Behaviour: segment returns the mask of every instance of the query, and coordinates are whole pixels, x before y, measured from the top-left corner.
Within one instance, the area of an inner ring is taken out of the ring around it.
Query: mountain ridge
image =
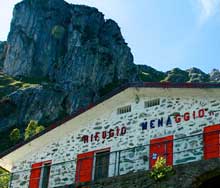
[[[88,104],[93,103],[119,85],[130,82],[203,82],[220,83],[220,70],[214,69],[209,75],[197,68],[192,68],[187,70],[183,70],[176,68],[166,72],[159,71],[147,65],[135,65],[132,53],[121,33],[120,28],[116,22],[110,19],[105,19],[103,14],[95,8],[82,5],[75,5],[69,4],[62,0],[24,0],[15,6],[11,26],[7,41],[0,43],[0,130],[1,134],[17,127],[23,130],[30,120],[36,120],[45,126],[75,112],[78,108],[87,106]]]

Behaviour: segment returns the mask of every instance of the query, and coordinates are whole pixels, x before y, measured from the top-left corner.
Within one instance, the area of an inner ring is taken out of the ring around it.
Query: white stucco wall
[[[76,165],[75,161],[77,154],[106,148],[110,147],[112,153],[110,157],[110,161],[109,176],[117,175],[114,163],[119,159],[114,152],[115,151],[141,146],[134,149],[121,152],[119,173],[124,174],[130,171],[145,170],[149,169],[149,160],[144,161],[143,156],[149,157],[149,144],[151,139],[158,138],[170,135],[174,135],[174,139],[198,134],[203,132],[203,128],[210,125],[220,124],[220,115],[218,110],[220,110],[220,89],[186,89],[138,88],[129,88],[77,117],[67,122],[61,126],[33,141],[7,156],[3,160],[14,161],[12,173],[14,172],[12,184],[12,188],[28,188],[31,164],[43,161],[52,160],[52,164],[49,184],[49,188],[74,183]],[[173,148],[174,154],[174,164],[178,164],[203,159],[203,153],[202,149],[195,149],[202,146],[202,135],[182,140],[174,140],[174,144]],[[126,134],[107,139],[85,143],[81,140],[83,135],[90,135],[107,130],[120,128],[126,127]],[[178,113],[182,116],[185,112],[189,112],[191,117],[189,121],[182,121],[179,123],[175,123],[174,114]],[[160,98],[160,105],[148,108],[144,108],[144,101]],[[118,116],[117,112],[117,108],[131,104],[132,111]],[[197,113],[201,109],[205,109],[205,117],[199,118]],[[156,121],[162,117],[164,121],[163,127],[158,127]],[[143,131],[140,123],[148,122],[148,129]],[[167,127],[165,121],[170,115],[172,123]],[[152,126],[156,128],[150,128],[150,120],[156,120]],[[193,111],[195,111],[197,117],[193,118]],[[214,114],[208,114],[214,110]],[[136,103],[137,98],[140,100]],[[187,152],[179,152],[185,150]]]

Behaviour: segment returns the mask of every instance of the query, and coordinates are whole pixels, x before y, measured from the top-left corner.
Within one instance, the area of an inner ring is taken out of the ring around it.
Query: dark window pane
[[[108,151],[106,152],[101,152],[96,154],[95,169],[95,175],[94,179],[97,180],[103,178],[108,177],[109,164],[109,160],[110,152]]]
[[[44,164],[43,169],[42,167],[42,171],[43,175],[42,173],[42,179],[41,188],[48,188],[49,179],[50,171],[50,164],[48,163],[49,164]]]

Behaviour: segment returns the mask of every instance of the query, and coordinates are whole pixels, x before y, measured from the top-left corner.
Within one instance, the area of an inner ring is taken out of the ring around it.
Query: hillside
[[[151,82],[220,82],[220,74],[219,70],[215,69],[209,75],[196,68],[192,68],[187,70],[183,70],[176,68],[167,72],[158,71],[146,65],[136,65],[133,58],[131,51],[121,33],[119,26],[111,19],[105,20],[104,15],[95,8],[79,5],[72,5],[67,3],[62,0],[24,0],[15,6],[10,30],[7,41],[0,43],[0,114],[1,152],[12,145],[8,140],[8,135],[11,130],[17,126],[22,132],[30,120],[36,120],[46,126],[72,113],[78,109],[96,101],[116,87],[124,83],[140,81]]]

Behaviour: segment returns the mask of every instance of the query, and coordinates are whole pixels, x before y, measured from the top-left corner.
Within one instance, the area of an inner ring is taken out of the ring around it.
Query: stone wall
[[[151,139],[158,138],[170,135],[174,135],[174,155],[173,164],[179,164],[186,163],[203,159],[202,135],[183,139],[188,136],[192,136],[203,132],[203,128],[209,125],[219,124],[220,120],[219,110],[220,106],[219,97],[194,97],[186,96],[182,97],[170,95],[166,96],[151,97],[147,96],[140,96],[138,103],[131,99],[124,103],[120,103],[112,109],[106,109],[106,111],[100,111],[100,116],[93,117],[89,118],[88,122],[82,126],[74,123],[74,119],[69,121],[75,126],[83,128],[73,130],[63,138],[60,138],[43,147],[38,151],[29,155],[24,159],[15,163],[13,169],[12,188],[28,188],[31,164],[43,161],[52,160],[52,164],[50,176],[49,187],[57,187],[72,184],[75,178],[76,160],[77,154],[93,151],[106,148],[111,148],[110,164],[112,164],[109,169],[109,176],[121,175],[126,173],[149,169],[149,144]],[[86,135],[93,136],[98,132],[101,134],[104,130],[108,132],[115,129],[115,136],[104,139],[100,138],[97,140],[90,141],[84,143],[82,137]],[[160,104],[149,108],[144,108],[144,102],[156,98],[160,98]],[[131,112],[118,115],[117,108],[127,105],[131,105]],[[126,134],[116,136],[118,127],[121,131],[122,127],[126,127]],[[180,114],[181,121],[176,123],[175,118],[177,113]],[[128,149],[131,148],[130,150],[122,151],[120,157],[116,156],[116,151]],[[200,109],[204,110],[204,116],[200,118],[198,114]],[[189,112],[190,118],[188,119],[183,117],[186,112]],[[120,167],[114,165],[114,161],[120,161]],[[147,129],[143,129],[142,122],[147,123]],[[164,119],[162,125],[156,122],[162,118]],[[117,173],[114,172],[117,167]],[[143,160],[145,156],[147,160]]]
[[[85,187],[89,185],[95,188],[197,188],[204,182],[212,178],[220,175],[220,159],[213,159],[209,160],[203,160],[182,165],[174,166],[175,174],[165,179],[160,182],[155,182],[152,178],[151,180],[149,172],[145,171],[133,173],[111,178],[108,178],[100,181],[94,182],[87,184],[86,183],[78,185],[81,188]],[[71,186],[74,187],[74,185]]]

